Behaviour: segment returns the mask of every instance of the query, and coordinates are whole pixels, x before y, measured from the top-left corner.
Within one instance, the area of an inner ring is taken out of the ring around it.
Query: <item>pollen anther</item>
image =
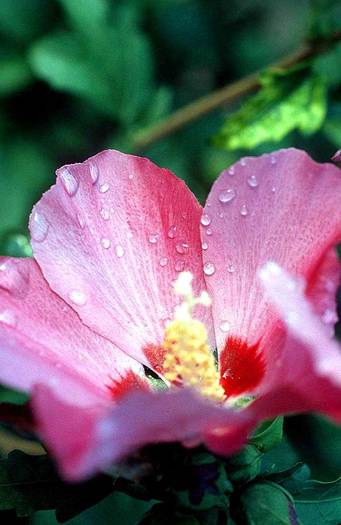
[[[204,396],[216,401],[223,401],[225,397],[224,391],[219,382],[219,373],[217,369],[214,356],[209,347],[207,332],[203,323],[193,318],[192,313],[193,307],[199,303],[209,307],[210,301],[208,294],[204,292],[198,297],[194,296],[191,284],[193,276],[188,272],[183,272],[174,284],[174,289],[177,294],[183,296],[184,300],[182,304],[176,308],[174,320],[169,323],[165,330],[163,345],[166,355],[163,365],[163,372],[165,379],[174,384],[191,387]]]

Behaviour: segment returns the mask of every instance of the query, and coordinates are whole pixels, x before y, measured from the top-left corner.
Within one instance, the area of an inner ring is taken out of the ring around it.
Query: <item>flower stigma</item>
[[[194,296],[192,285],[193,275],[189,272],[181,272],[174,284],[174,290],[177,295],[183,297],[183,302],[175,308],[174,318],[167,326],[165,330],[163,345],[166,355],[163,365],[163,373],[166,380],[175,385],[191,387],[202,395],[218,402],[223,402],[225,398],[224,390],[220,384],[220,379],[214,355],[209,346],[207,332],[203,323],[193,317],[193,307],[199,305],[210,306],[211,302],[207,292],[203,291],[198,297]]]

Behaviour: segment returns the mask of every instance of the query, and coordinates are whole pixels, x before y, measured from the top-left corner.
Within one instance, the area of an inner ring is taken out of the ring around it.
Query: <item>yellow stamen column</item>
[[[184,297],[184,302],[176,308],[174,320],[169,323],[165,330],[163,346],[166,351],[166,356],[163,366],[164,377],[171,383],[178,383],[184,386],[192,387],[202,395],[216,401],[223,401],[225,397],[224,391],[219,382],[219,373],[216,366],[214,356],[209,347],[207,333],[204,324],[192,317],[192,308],[199,303],[209,307],[210,301],[206,291],[198,297],[194,297],[191,282],[193,277],[190,272],[182,272],[174,285],[175,292],[179,295]]]

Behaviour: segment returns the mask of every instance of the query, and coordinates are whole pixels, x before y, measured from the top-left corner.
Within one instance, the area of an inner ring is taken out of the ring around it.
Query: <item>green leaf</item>
[[[285,485],[290,491],[294,499],[298,515],[304,524],[317,523],[320,525],[339,525],[341,521],[341,477],[333,482],[321,482],[313,480],[308,480],[303,483],[302,482],[289,480]]]
[[[113,480],[108,476],[100,476],[88,482],[76,485],[67,485],[59,479],[52,464],[46,455],[40,456],[31,456],[19,451],[14,451],[9,454],[8,458],[0,461],[0,511],[9,510],[15,510],[18,516],[27,516],[38,510],[56,509],[57,519],[62,522],[67,520],[93,505],[113,491]]]
[[[294,507],[289,495],[278,485],[274,483],[261,482],[253,484],[247,487],[242,493],[235,509],[234,510],[241,519],[243,523],[251,525],[288,525],[299,524]]]
[[[283,417],[278,417],[275,419],[270,421],[266,421],[262,423],[251,438],[250,442],[258,448],[262,452],[266,452],[270,450],[281,442],[283,435]]]
[[[60,3],[68,16],[73,27],[81,32],[86,32],[87,35],[94,30],[100,31],[103,24],[105,24],[109,9],[109,4],[108,0],[59,0]]]
[[[98,23],[98,31],[93,31],[90,39],[88,33],[84,34],[79,32],[67,33],[58,32],[45,37],[34,44],[29,53],[29,60],[32,68],[36,75],[47,82],[55,89],[65,91],[83,98],[104,114],[112,118],[118,119],[125,125],[130,124],[141,113],[147,108],[154,87],[152,83],[152,55],[148,40],[138,27],[129,6],[117,8],[112,24]]]
[[[300,462],[287,469],[280,471],[275,472],[265,475],[264,478],[275,483],[280,484],[288,480],[293,479],[297,481],[304,481],[310,478],[310,471],[309,467],[305,464]]]
[[[313,69],[325,82],[329,86],[338,86],[341,81],[341,43],[339,43],[329,52],[319,56],[314,60],[313,65]]]
[[[226,468],[230,479],[235,483],[245,483],[253,479],[258,475],[260,471],[262,454],[254,445],[246,445],[239,453],[233,456],[227,461]]]
[[[265,142],[278,142],[296,128],[304,134],[311,134],[317,131],[322,125],[325,118],[327,105],[327,92],[325,84],[319,76],[300,71],[295,71],[291,73],[279,71],[269,71],[261,78],[262,86],[260,91],[246,102],[239,111],[228,117],[221,131],[214,139],[217,145],[232,150],[241,148],[251,149]]]
[[[0,68],[1,72],[0,79],[0,96],[7,96],[26,87],[33,79],[31,71],[26,61],[22,56],[7,54],[4,56],[0,56]]]
[[[0,211],[0,234],[2,244],[7,240],[3,238],[5,234],[22,231],[26,228],[28,221],[28,216],[34,202],[38,199],[42,189],[45,187],[49,178],[53,176],[53,166],[51,160],[48,155],[39,144],[32,139],[24,139],[16,137],[13,139],[8,138],[0,143],[0,194],[2,197]]]

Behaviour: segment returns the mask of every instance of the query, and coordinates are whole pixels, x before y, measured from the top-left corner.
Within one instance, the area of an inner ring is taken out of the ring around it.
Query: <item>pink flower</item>
[[[330,337],[336,320],[335,297],[341,270],[334,249],[341,235],[341,181],[339,169],[331,164],[317,164],[303,152],[291,148],[257,158],[245,158],[221,174],[211,190],[204,211],[182,181],[147,160],[113,151],[105,151],[80,164],[65,166],[57,171],[57,184],[45,193],[33,210],[30,222],[34,259],[0,259],[0,381],[13,387],[31,392],[31,402],[40,434],[57,461],[63,475],[70,480],[89,476],[147,443],[179,440],[188,446],[203,442],[215,452],[228,454],[237,450],[260,420],[282,414],[316,410],[341,422],[341,357],[339,347]],[[171,285],[183,270],[192,272],[195,295],[207,290],[213,307],[197,306],[192,320],[167,324],[180,300]],[[167,391],[154,391],[146,377],[142,363],[173,384]],[[212,369],[204,327],[212,348],[219,348],[219,375]],[[184,373],[192,366],[202,392],[210,392],[206,398]],[[199,349],[206,365],[200,369],[195,352]],[[244,408],[238,408],[236,401],[254,400]],[[187,336],[191,350],[188,355],[183,342]],[[172,363],[177,363],[183,372],[172,372]]]

